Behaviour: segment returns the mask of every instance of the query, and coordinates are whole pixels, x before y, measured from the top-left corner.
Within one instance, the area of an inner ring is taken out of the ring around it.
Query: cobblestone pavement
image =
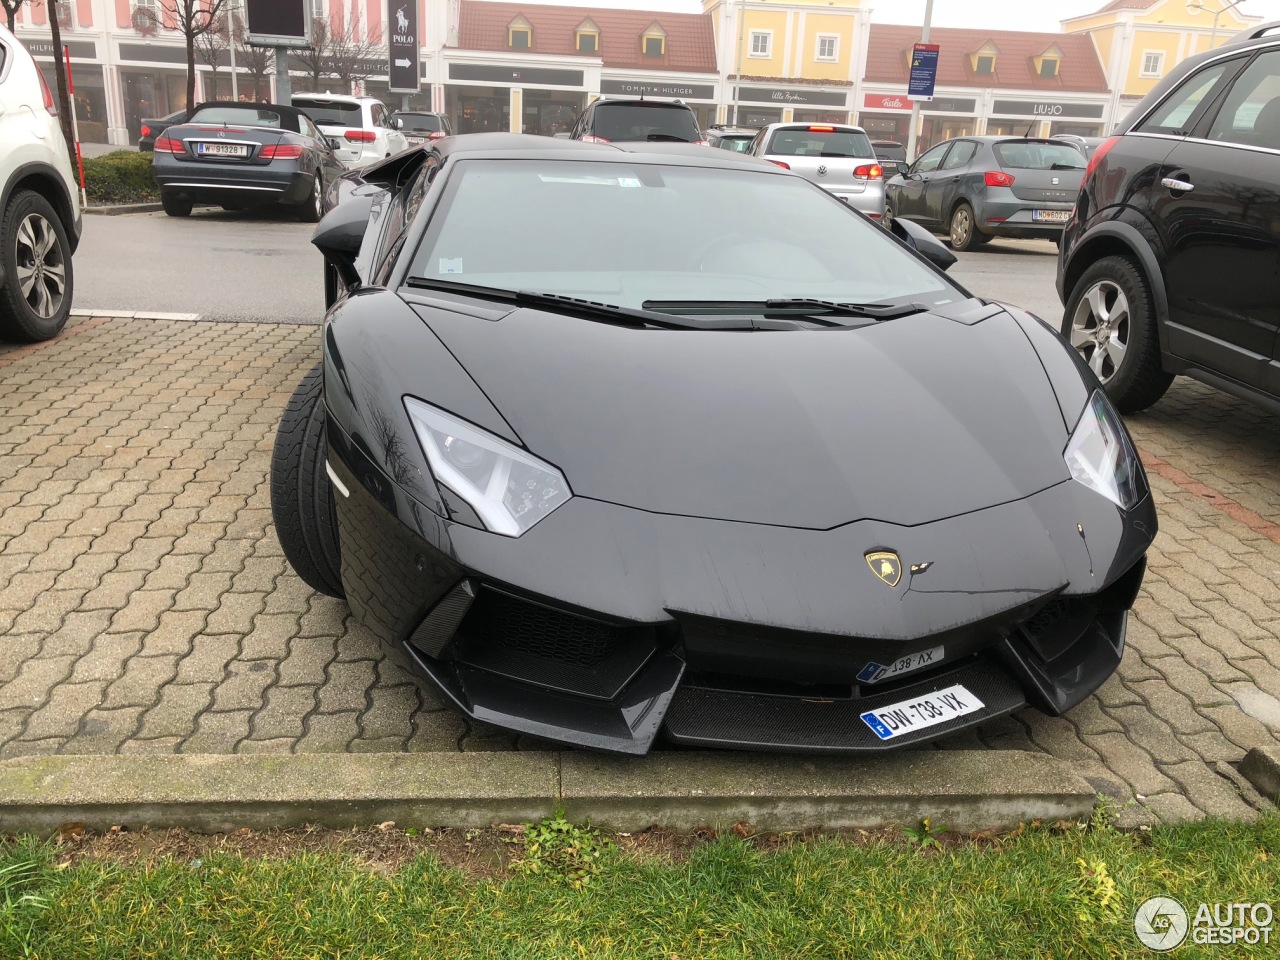
[[[383,657],[377,643],[349,619],[344,603],[314,594],[288,569],[269,521],[268,468],[276,421],[295,383],[319,356],[316,328],[283,324],[229,324],[98,317],[75,320],[63,339],[23,348],[0,345],[0,749],[0,758],[46,753],[440,751],[537,747],[490,729],[472,729]],[[1103,793],[1140,800],[1124,809],[1130,821],[1210,815],[1249,816],[1261,802],[1233,769],[1248,747],[1280,742],[1280,418],[1188,381],[1179,381],[1158,407],[1129,421],[1150,469],[1162,523],[1146,582],[1130,622],[1128,649],[1119,673],[1065,719],[1028,711],[947,741],[945,746],[1044,750],[1075,762]]]

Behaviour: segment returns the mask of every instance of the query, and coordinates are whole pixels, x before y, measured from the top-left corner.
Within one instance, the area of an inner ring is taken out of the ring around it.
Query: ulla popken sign
[[[754,103],[809,104],[845,107],[847,100],[847,94],[843,92],[770,88],[759,88],[743,87],[739,95],[740,100]]]

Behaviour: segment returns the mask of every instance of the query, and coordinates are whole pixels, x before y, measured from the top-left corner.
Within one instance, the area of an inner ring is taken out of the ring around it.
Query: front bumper
[[[344,587],[353,613],[468,717],[561,742],[624,753],[645,753],[661,733],[680,744],[843,754],[876,751],[937,739],[1032,704],[1055,715],[1079,703],[1117,668],[1123,650],[1127,612],[1141,582],[1155,518],[1150,496],[1126,515],[1074,482],[1064,482],[1021,501],[914,528],[862,521],[824,532],[652,514],[576,497],[519,539],[500,537],[444,519],[414,499],[377,467],[330,417],[328,462],[350,495],[337,497]],[[875,736],[860,714],[957,685],[981,699],[982,709],[885,741]],[[903,581],[891,588],[868,573],[865,552],[889,545],[902,555]],[[867,670],[941,646],[937,664],[872,683]]]

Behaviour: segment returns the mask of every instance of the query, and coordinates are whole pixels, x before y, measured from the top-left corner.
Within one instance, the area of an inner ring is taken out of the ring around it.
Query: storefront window
[[[84,142],[107,143],[107,125],[106,102],[102,68],[96,65],[72,63],[72,77],[75,93],[73,99],[80,140]],[[57,91],[55,71],[52,64],[42,62],[39,67],[51,91]]]
[[[131,141],[136,141],[140,134],[142,119],[160,117],[186,107],[185,73],[146,72],[121,69],[121,75],[126,125]]]
[[[694,111],[697,118],[698,125],[700,130],[705,132],[710,126],[716,122],[717,107],[713,104],[699,104],[691,103],[687,105]]]
[[[782,116],[781,109],[747,105],[740,105],[738,112],[739,123],[754,126],[762,126],[770,123],[781,122]]]
[[[848,113],[842,110],[820,109],[794,109],[793,118],[796,122],[819,123],[838,123],[843,124],[848,122]]]
[[[1051,124],[1050,135],[1070,135],[1086,137],[1102,137],[1102,128],[1100,124],[1096,124],[1074,121],[1058,121]]]
[[[525,89],[523,93],[523,132],[548,136],[570,132],[585,105],[585,94],[581,92]]]
[[[458,85],[448,85],[446,89],[446,109],[457,133],[486,132],[510,131],[510,92],[508,88]]]
[[[872,140],[890,140],[903,143],[907,142],[910,120],[909,115],[864,113],[858,115],[856,122],[866,131]]]

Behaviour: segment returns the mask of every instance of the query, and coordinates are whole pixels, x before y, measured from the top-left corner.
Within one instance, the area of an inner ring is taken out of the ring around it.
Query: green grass
[[[1212,822],[1127,834],[1108,829],[1034,829],[997,841],[947,843],[940,849],[892,839],[807,838],[763,843],[728,835],[691,846],[687,857],[639,856],[587,830],[547,827],[526,833],[520,864],[495,880],[469,876],[425,854],[395,872],[378,872],[347,855],[310,853],[254,859],[219,852],[196,860],[84,858],[72,862],[49,846],[22,839],[0,847],[0,956],[59,960],[141,958],[370,958],[677,958],[928,958],[1153,957],[1132,934],[1132,911],[1146,897],[1169,894],[1194,908],[1201,901],[1268,901],[1280,912],[1280,817],[1253,824]],[[1276,947],[1197,946],[1189,942],[1174,957],[1274,956]]]

